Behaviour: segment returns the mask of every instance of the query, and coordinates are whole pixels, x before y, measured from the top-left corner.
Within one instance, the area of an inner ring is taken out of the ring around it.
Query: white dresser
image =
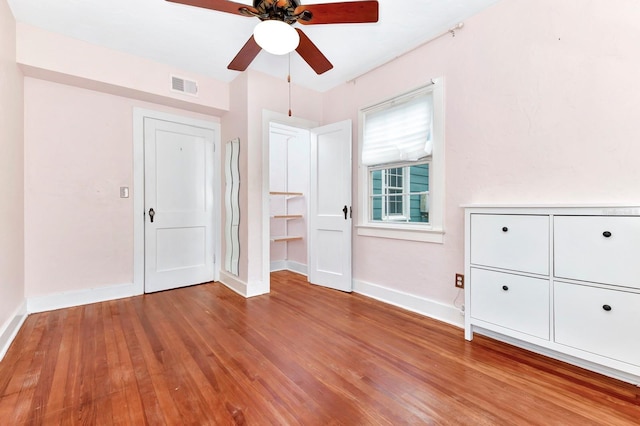
[[[472,340],[474,331],[614,377],[636,384],[640,384],[640,207],[590,206],[553,207],[537,206],[489,206],[465,205],[465,339]]]

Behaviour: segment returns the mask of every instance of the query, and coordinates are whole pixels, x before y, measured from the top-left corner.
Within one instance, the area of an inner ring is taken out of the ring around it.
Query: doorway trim
[[[144,119],[149,118],[209,129],[214,132],[214,174],[216,178],[213,183],[213,195],[215,208],[213,228],[216,233],[214,240],[214,281],[220,280],[221,245],[221,185],[222,178],[221,171],[221,141],[220,123],[215,121],[209,121],[141,108],[133,107],[133,185],[132,189],[133,207],[133,273],[134,295],[144,294],[144,260],[145,256],[144,227],[145,214],[144,207]]]
[[[318,122],[302,118],[288,116],[288,115],[268,110],[263,110],[262,117],[263,150],[262,171],[262,181],[263,183],[262,194],[262,285],[269,293],[270,289],[270,217],[269,213],[270,209],[269,205],[270,199],[269,195],[270,187],[270,123],[275,123],[297,128],[308,130],[319,126]]]

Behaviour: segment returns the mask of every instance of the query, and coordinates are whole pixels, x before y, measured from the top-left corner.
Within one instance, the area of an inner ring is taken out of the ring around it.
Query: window
[[[371,221],[387,221],[401,223],[428,223],[429,166],[429,161],[424,161],[410,166],[385,168],[371,168],[370,175],[371,180],[369,186],[371,190],[369,201]]]
[[[360,165],[359,188],[361,204],[358,226],[358,234],[363,235],[424,241],[442,242],[444,140],[443,135],[443,82],[435,79],[432,84],[364,109],[360,113]]]

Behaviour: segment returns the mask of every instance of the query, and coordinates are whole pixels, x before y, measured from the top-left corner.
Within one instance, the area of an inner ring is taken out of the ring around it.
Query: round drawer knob
[[[504,232],[508,232],[508,228],[507,227],[503,227],[502,230]]]
[[[612,310],[612,307],[609,305],[605,305],[607,304],[603,305],[602,309],[603,307],[603,311],[604,310],[608,312]]]
[[[604,231],[602,235],[606,238],[608,238],[612,236],[612,233],[608,231]]]
[[[508,291],[509,289],[509,287],[505,285],[503,285],[502,288],[504,291]]]

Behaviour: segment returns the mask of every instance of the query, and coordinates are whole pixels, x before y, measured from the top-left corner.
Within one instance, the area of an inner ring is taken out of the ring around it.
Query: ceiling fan
[[[361,23],[373,23],[378,21],[378,1],[362,0],[346,2],[301,5],[299,0],[253,0],[253,7],[232,1],[222,0],[167,0],[167,1],[229,13],[250,17],[256,17],[263,21],[280,21],[291,26],[297,22],[304,25]],[[299,28],[295,28],[299,36],[299,43],[295,49],[317,74],[321,74],[333,68],[332,64],[318,48]],[[230,70],[245,71],[250,64],[262,49],[253,34],[228,66]]]

